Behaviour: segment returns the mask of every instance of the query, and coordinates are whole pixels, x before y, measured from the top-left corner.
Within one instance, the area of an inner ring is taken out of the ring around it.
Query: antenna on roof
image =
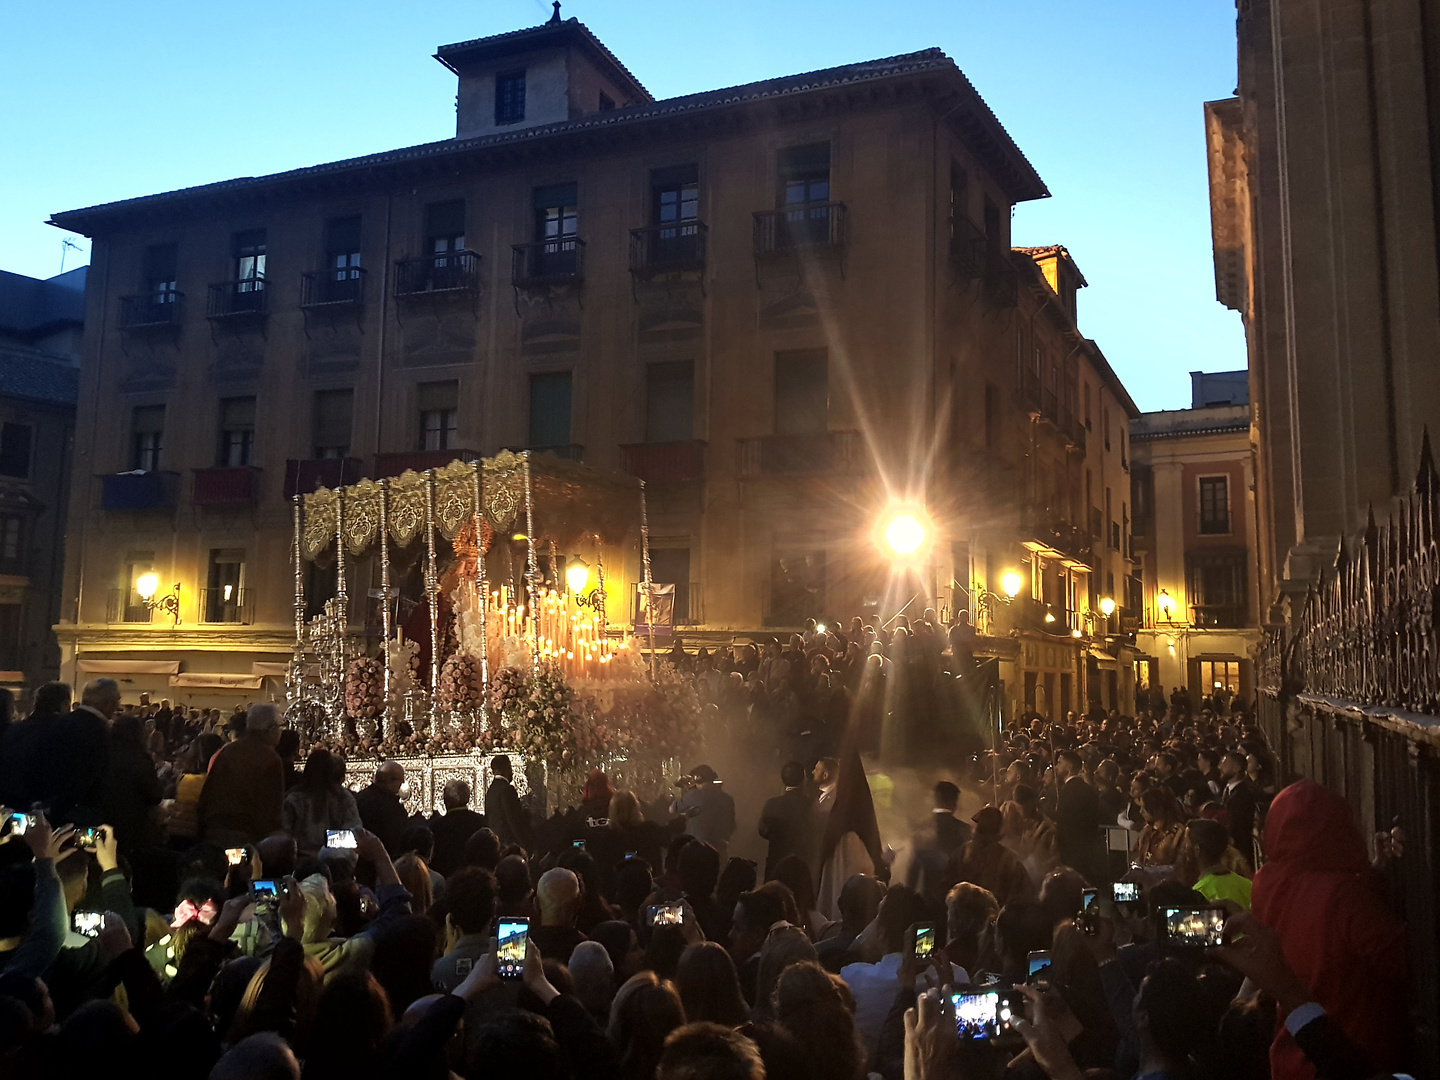
[[[547,25],[554,25],[562,22],[560,14],[561,5],[560,0],[553,0],[553,13]]]
[[[80,246],[68,237],[62,240],[62,254],[60,266],[60,273],[64,273],[65,261],[68,249],[81,250]]]

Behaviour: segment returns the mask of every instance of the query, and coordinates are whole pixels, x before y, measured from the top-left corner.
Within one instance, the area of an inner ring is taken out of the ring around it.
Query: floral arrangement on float
[[[457,652],[448,657],[442,666],[437,691],[437,702],[441,708],[452,713],[469,714],[478,713],[482,705],[483,697],[479,662],[471,656]]]
[[[383,670],[380,660],[372,657],[358,657],[350,662],[346,671],[344,691],[345,714],[352,719],[375,719],[383,714],[385,705],[383,697]]]

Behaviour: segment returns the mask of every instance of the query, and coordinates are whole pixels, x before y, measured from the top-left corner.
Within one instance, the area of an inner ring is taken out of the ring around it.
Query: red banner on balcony
[[[257,501],[259,489],[259,468],[250,466],[195,469],[193,503],[198,506],[248,505]]]

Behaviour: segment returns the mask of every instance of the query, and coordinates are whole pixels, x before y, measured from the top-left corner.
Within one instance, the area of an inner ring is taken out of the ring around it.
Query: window
[[[777,156],[780,204],[785,207],[815,203],[827,203],[830,198],[830,148],[828,142],[782,149]]]
[[[162,456],[165,409],[164,405],[135,407],[132,411],[132,431],[131,468],[148,472],[159,471]]]
[[[525,72],[524,69],[497,74],[495,92],[495,124],[504,125],[516,123],[524,119],[525,111]]]
[[[22,623],[23,605],[18,603],[0,604],[0,670],[8,672],[20,672],[23,668],[23,654]]]
[[[1117,437],[1122,469],[1128,471],[1129,467],[1127,447],[1128,437],[1126,426],[1123,422],[1118,428]]]
[[[1247,603],[1247,557],[1244,551],[1209,551],[1186,555],[1186,584],[1196,626],[1230,628],[1245,625]]]
[[[244,578],[244,550],[219,549],[210,551],[208,583],[203,595],[201,607],[202,621],[212,623],[239,623],[248,622],[245,611]]]
[[[174,301],[177,288],[177,244],[171,243],[146,246],[142,262],[142,289],[153,303],[170,303]]]
[[[1102,408],[1102,427],[1104,435],[1104,447],[1107,451],[1111,449],[1111,440],[1110,419],[1108,405]]]
[[[1005,246],[1004,239],[1001,229],[1001,217],[999,207],[987,196],[983,203],[984,229],[987,249],[993,253],[999,253]]]
[[[578,189],[576,184],[561,184],[536,188],[533,193],[536,240],[546,242],[546,251],[555,251],[573,247],[573,240],[578,230]]]
[[[332,272],[332,280],[343,281],[358,277],[357,269],[361,264],[361,218],[356,216],[327,219],[325,227],[326,268]]]
[[[826,553],[822,550],[809,550],[775,555],[772,559],[769,606],[766,624],[773,626],[800,626],[809,618],[824,618],[826,606]]]
[[[217,465],[221,467],[241,467],[252,465],[255,425],[255,398],[250,396],[222,399],[220,410],[220,438]]]
[[[571,441],[572,375],[568,371],[559,373],[530,375],[529,426],[528,445],[532,447],[566,447]]]
[[[1147,536],[1148,523],[1152,513],[1151,507],[1153,502],[1153,474],[1149,468],[1136,465],[1132,471],[1131,496],[1135,511],[1131,534],[1138,536]]]
[[[1204,695],[1211,695],[1218,690],[1223,690],[1231,694],[1238,694],[1240,689],[1240,665],[1238,660],[1214,661],[1203,660],[1199,662],[1201,677],[1201,689]]]
[[[1228,477],[1222,475],[1199,478],[1199,530],[1200,534],[1223,535],[1231,532],[1228,500]]]
[[[14,572],[21,559],[22,551],[22,540],[24,520],[22,516],[15,514],[2,514],[0,518],[0,564],[10,568],[9,572]]]
[[[150,623],[152,612],[139,596],[137,584],[141,576],[154,571],[154,553],[147,551],[133,551],[128,554],[122,569],[124,585],[116,590],[118,603],[112,609],[111,621],[121,621],[129,623]]]
[[[353,391],[349,389],[317,391],[314,396],[312,457],[318,459],[343,459],[349,455],[350,448],[353,410]]]
[[[606,94],[602,92],[599,95],[599,111],[604,111],[613,110],[616,106],[614,101]]]
[[[233,234],[232,240],[236,280],[242,284],[238,291],[258,291],[263,288],[266,265],[266,233],[264,229],[241,231]],[[248,289],[244,284],[249,283]]]
[[[452,381],[421,383],[416,390],[419,413],[419,439],[420,449],[429,451],[453,449],[457,447],[458,415],[458,382]]]
[[[0,475],[22,479],[30,476],[33,430],[29,424],[5,422],[0,427]]]
[[[652,174],[653,212],[654,223],[660,225],[697,220],[698,216],[698,167],[693,164],[674,168],[655,170]]]
[[[692,622],[690,607],[690,548],[653,548],[650,554],[651,576],[652,583],[659,585],[673,585],[673,625],[683,625]],[[657,597],[657,614],[661,610]]]
[[[1088,382],[1083,384],[1083,395],[1084,421],[1087,431],[1093,430],[1093,426],[1091,416],[1091,388]]]
[[[962,228],[962,224],[968,217],[968,174],[956,164],[952,163],[950,174],[948,215],[950,235],[952,246],[961,240],[966,230]]]
[[[693,411],[694,383],[694,366],[692,360],[648,364],[646,371],[647,390],[646,401],[646,442],[657,443],[689,441],[694,438]]]
[[[449,265],[450,260],[441,257],[447,254],[464,250],[466,226],[465,204],[462,199],[426,205],[425,211],[426,249],[428,254],[435,256],[435,266],[442,267]]]
[[[1113,514],[1112,490],[1108,485],[1105,489],[1104,502],[1104,517],[1112,548],[1118,548],[1116,525]]]
[[[775,353],[775,434],[780,435],[817,434],[828,431],[828,354],[824,348]]]

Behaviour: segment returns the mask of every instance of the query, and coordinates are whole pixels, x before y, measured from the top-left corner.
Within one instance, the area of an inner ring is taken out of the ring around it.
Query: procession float
[[[539,811],[576,804],[586,774],[604,768],[616,786],[652,792],[678,771],[678,760],[699,749],[700,719],[692,686],[657,658],[656,635],[669,631],[668,587],[651,582],[644,482],[550,454],[504,453],[295,497],[293,508],[294,650],[287,671],[287,722],[301,734],[304,748],[328,747],[346,759],[348,786],[364,787],[380,760],[395,759],[407,769],[407,810],[441,809],[444,784],[460,778],[482,797],[496,755],[510,756],[519,794]],[[333,592],[320,605],[307,598],[307,581],[333,580]],[[625,618],[612,621],[609,608],[619,599]]]

